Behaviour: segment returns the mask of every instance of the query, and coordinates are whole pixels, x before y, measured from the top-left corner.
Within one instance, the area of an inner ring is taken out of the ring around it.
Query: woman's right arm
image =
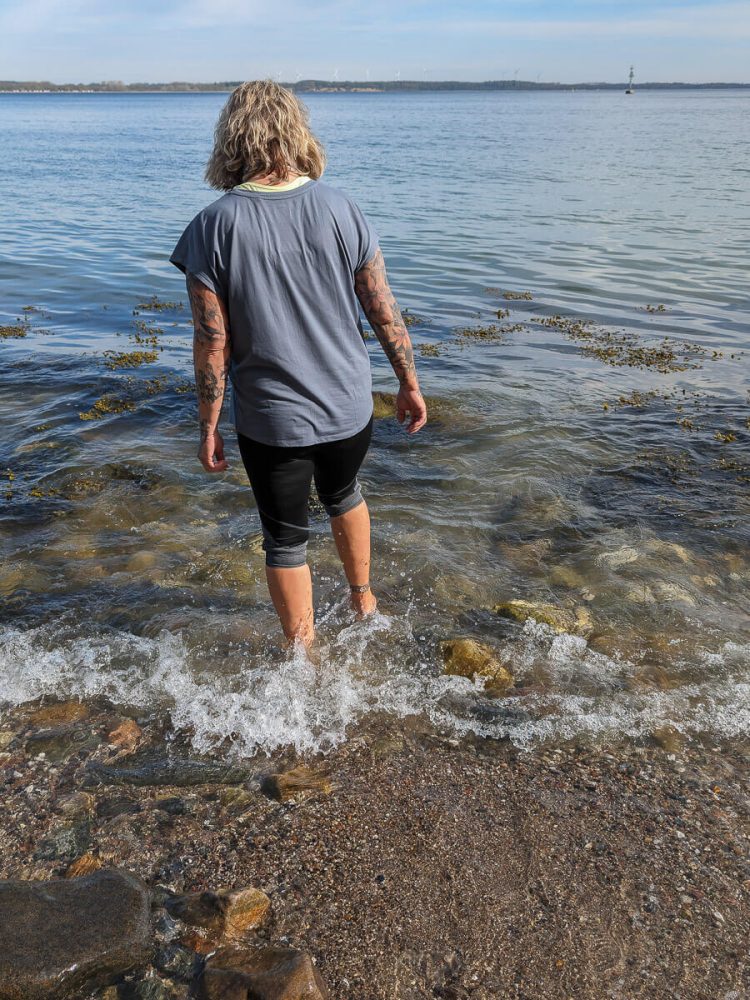
[[[382,251],[378,249],[372,259],[355,274],[355,291],[364,312],[391,364],[400,384],[396,402],[397,418],[402,423],[408,411],[410,420],[406,430],[413,434],[424,426],[427,416],[426,406],[419,388],[411,341],[399,307],[388,284]]]

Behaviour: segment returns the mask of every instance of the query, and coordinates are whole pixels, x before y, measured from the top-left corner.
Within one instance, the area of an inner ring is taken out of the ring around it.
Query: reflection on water
[[[0,195],[14,186],[15,208],[0,237],[10,308],[0,322],[24,327],[0,342],[0,418],[3,428],[0,534],[0,703],[54,696],[105,696],[145,712],[166,712],[197,746],[247,753],[287,744],[324,750],[347,737],[365,713],[426,714],[440,729],[509,738],[518,745],[680,731],[709,738],[746,736],[750,728],[749,530],[750,440],[747,411],[747,315],[743,312],[739,209],[710,202],[708,192],[738,184],[741,140],[749,126],[732,94],[645,96],[637,124],[611,95],[524,97],[480,95],[394,97],[384,103],[310,100],[341,182],[356,193],[379,227],[400,299],[418,317],[411,329],[431,418],[423,433],[407,439],[379,396],[373,444],[361,476],[374,518],[374,583],[382,612],[368,622],[354,623],[324,514],[313,501],[310,553],[319,619],[319,665],[282,655],[275,644],[279,628],[266,591],[259,521],[228,424],[229,473],[210,479],[199,466],[184,291],[165,263],[173,233],[210,196],[191,179],[200,141],[161,143],[176,177],[167,197],[156,181],[165,164],[155,157],[132,174],[155,112],[173,99],[169,129],[199,136],[220,102],[216,95],[167,95],[151,101],[113,95],[73,95],[22,105],[32,124],[12,161],[0,166]],[[460,635],[480,640],[513,674],[514,686],[500,698],[486,695],[482,681],[444,675],[440,642]],[[51,167],[25,174],[42,131],[60,127],[63,149],[90,148],[93,161],[68,174],[54,212],[39,207]],[[458,166],[464,156],[464,117],[471,114],[483,186],[449,182],[421,123],[426,101]],[[372,167],[372,186],[363,191],[351,150],[383,140],[386,110],[412,132],[411,149]],[[721,163],[686,161],[680,124],[688,110],[705,124],[707,160],[718,114],[725,123]],[[124,159],[112,175],[97,174],[98,151],[85,138],[110,128],[101,108],[117,110]],[[78,216],[84,183],[96,183],[109,200],[109,215]],[[692,186],[663,201],[666,171],[680,161]],[[496,121],[535,124],[518,135],[511,157]],[[385,359],[370,339],[377,387],[393,390]],[[411,163],[430,180],[421,192],[399,183]],[[2,102],[0,119],[20,131],[20,104]],[[531,606],[517,621],[495,609],[515,599]],[[148,218],[132,217],[136,186],[149,207]],[[585,159],[570,137],[597,137]],[[648,141],[658,130],[670,140],[655,150]],[[611,182],[627,150],[621,189]],[[353,138],[342,148],[338,135],[345,125]]]

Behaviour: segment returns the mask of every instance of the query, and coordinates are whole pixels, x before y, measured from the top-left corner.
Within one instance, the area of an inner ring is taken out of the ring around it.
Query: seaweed
[[[125,368],[134,368],[139,367],[144,364],[151,363],[157,360],[158,356],[158,351],[144,351],[123,352],[107,351],[103,353],[111,359],[104,363],[107,368],[114,370]]]
[[[134,401],[116,397],[111,394],[106,394],[97,400],[88,411],[80,412],[79,415],[80,419],[86,421],[96,419],[100,419],[105,416],[115,414],[132,411],[137,407]]]
[[[9,325],[0,325],[0,339],[15,339],[27,337],[30,327],[28,321],[24,320],[23,322]]]
[[[138,303],[133,310],[133,314],[137,315],[142,311],[160,312],[180,310],[184,308],[184,302],[161,301],[155,294],[149,299]]]

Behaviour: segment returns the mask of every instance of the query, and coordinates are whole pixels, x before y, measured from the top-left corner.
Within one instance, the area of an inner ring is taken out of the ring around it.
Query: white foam
[[[113,630],[83,638],[62,622],[30,629],[6,628],[0,632],[0,705],[13,705],[46,696],[83,699],[98,696],[148,712],[168,711],[174,726],[188,733],[196,751],[230,750],[244,756],[291,745],[301,752],[326,752],[342,742],[358,719],[377,710],[400,718],[423,713],[442,729],[510,740],[520,748],[583,736],[641,736],[669,723],[685,733],[704,732],[726,737],[750,734],[750,647],[729,643],[697,654],[706,679],[669,690],[635,690],[626,683],[636,668],[626,661],[592,651],[580,637],[556,634],[544,626],[529,621],[519,637],[503,649],[519,681],[541,665],[548,681],[543,690],[489,701],[483,694],[481,682],[441,675],[412,634],[407,618],[393,619],[378,613],[364,621],[329,629],[331,638],[321,642],[319,667],[312,664],[300,649],[283,662],[276,662],[238,645],[235,652],[218,660],[196,653],[184,633],[163,630],[154,639]],[[327,624],[336,623],[337,609],[332,610]]]

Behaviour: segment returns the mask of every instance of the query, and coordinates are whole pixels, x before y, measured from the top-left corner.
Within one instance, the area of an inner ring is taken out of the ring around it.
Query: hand
[[[217,430],[213,432],[207,432],[202,438],[197,458],[198,457],[205,470],[210,473],[220,472],[228,469],[229,467],[224,455],[224,445],[222,437]]]
[[[406,427],[407,432],[411,434],[415,433],[423,427],[427,418],[427,409],[419,387],[409,388],[402,385],[396,397],[396,414],[398,420],[402,425],[408,411],[411,419]]]

